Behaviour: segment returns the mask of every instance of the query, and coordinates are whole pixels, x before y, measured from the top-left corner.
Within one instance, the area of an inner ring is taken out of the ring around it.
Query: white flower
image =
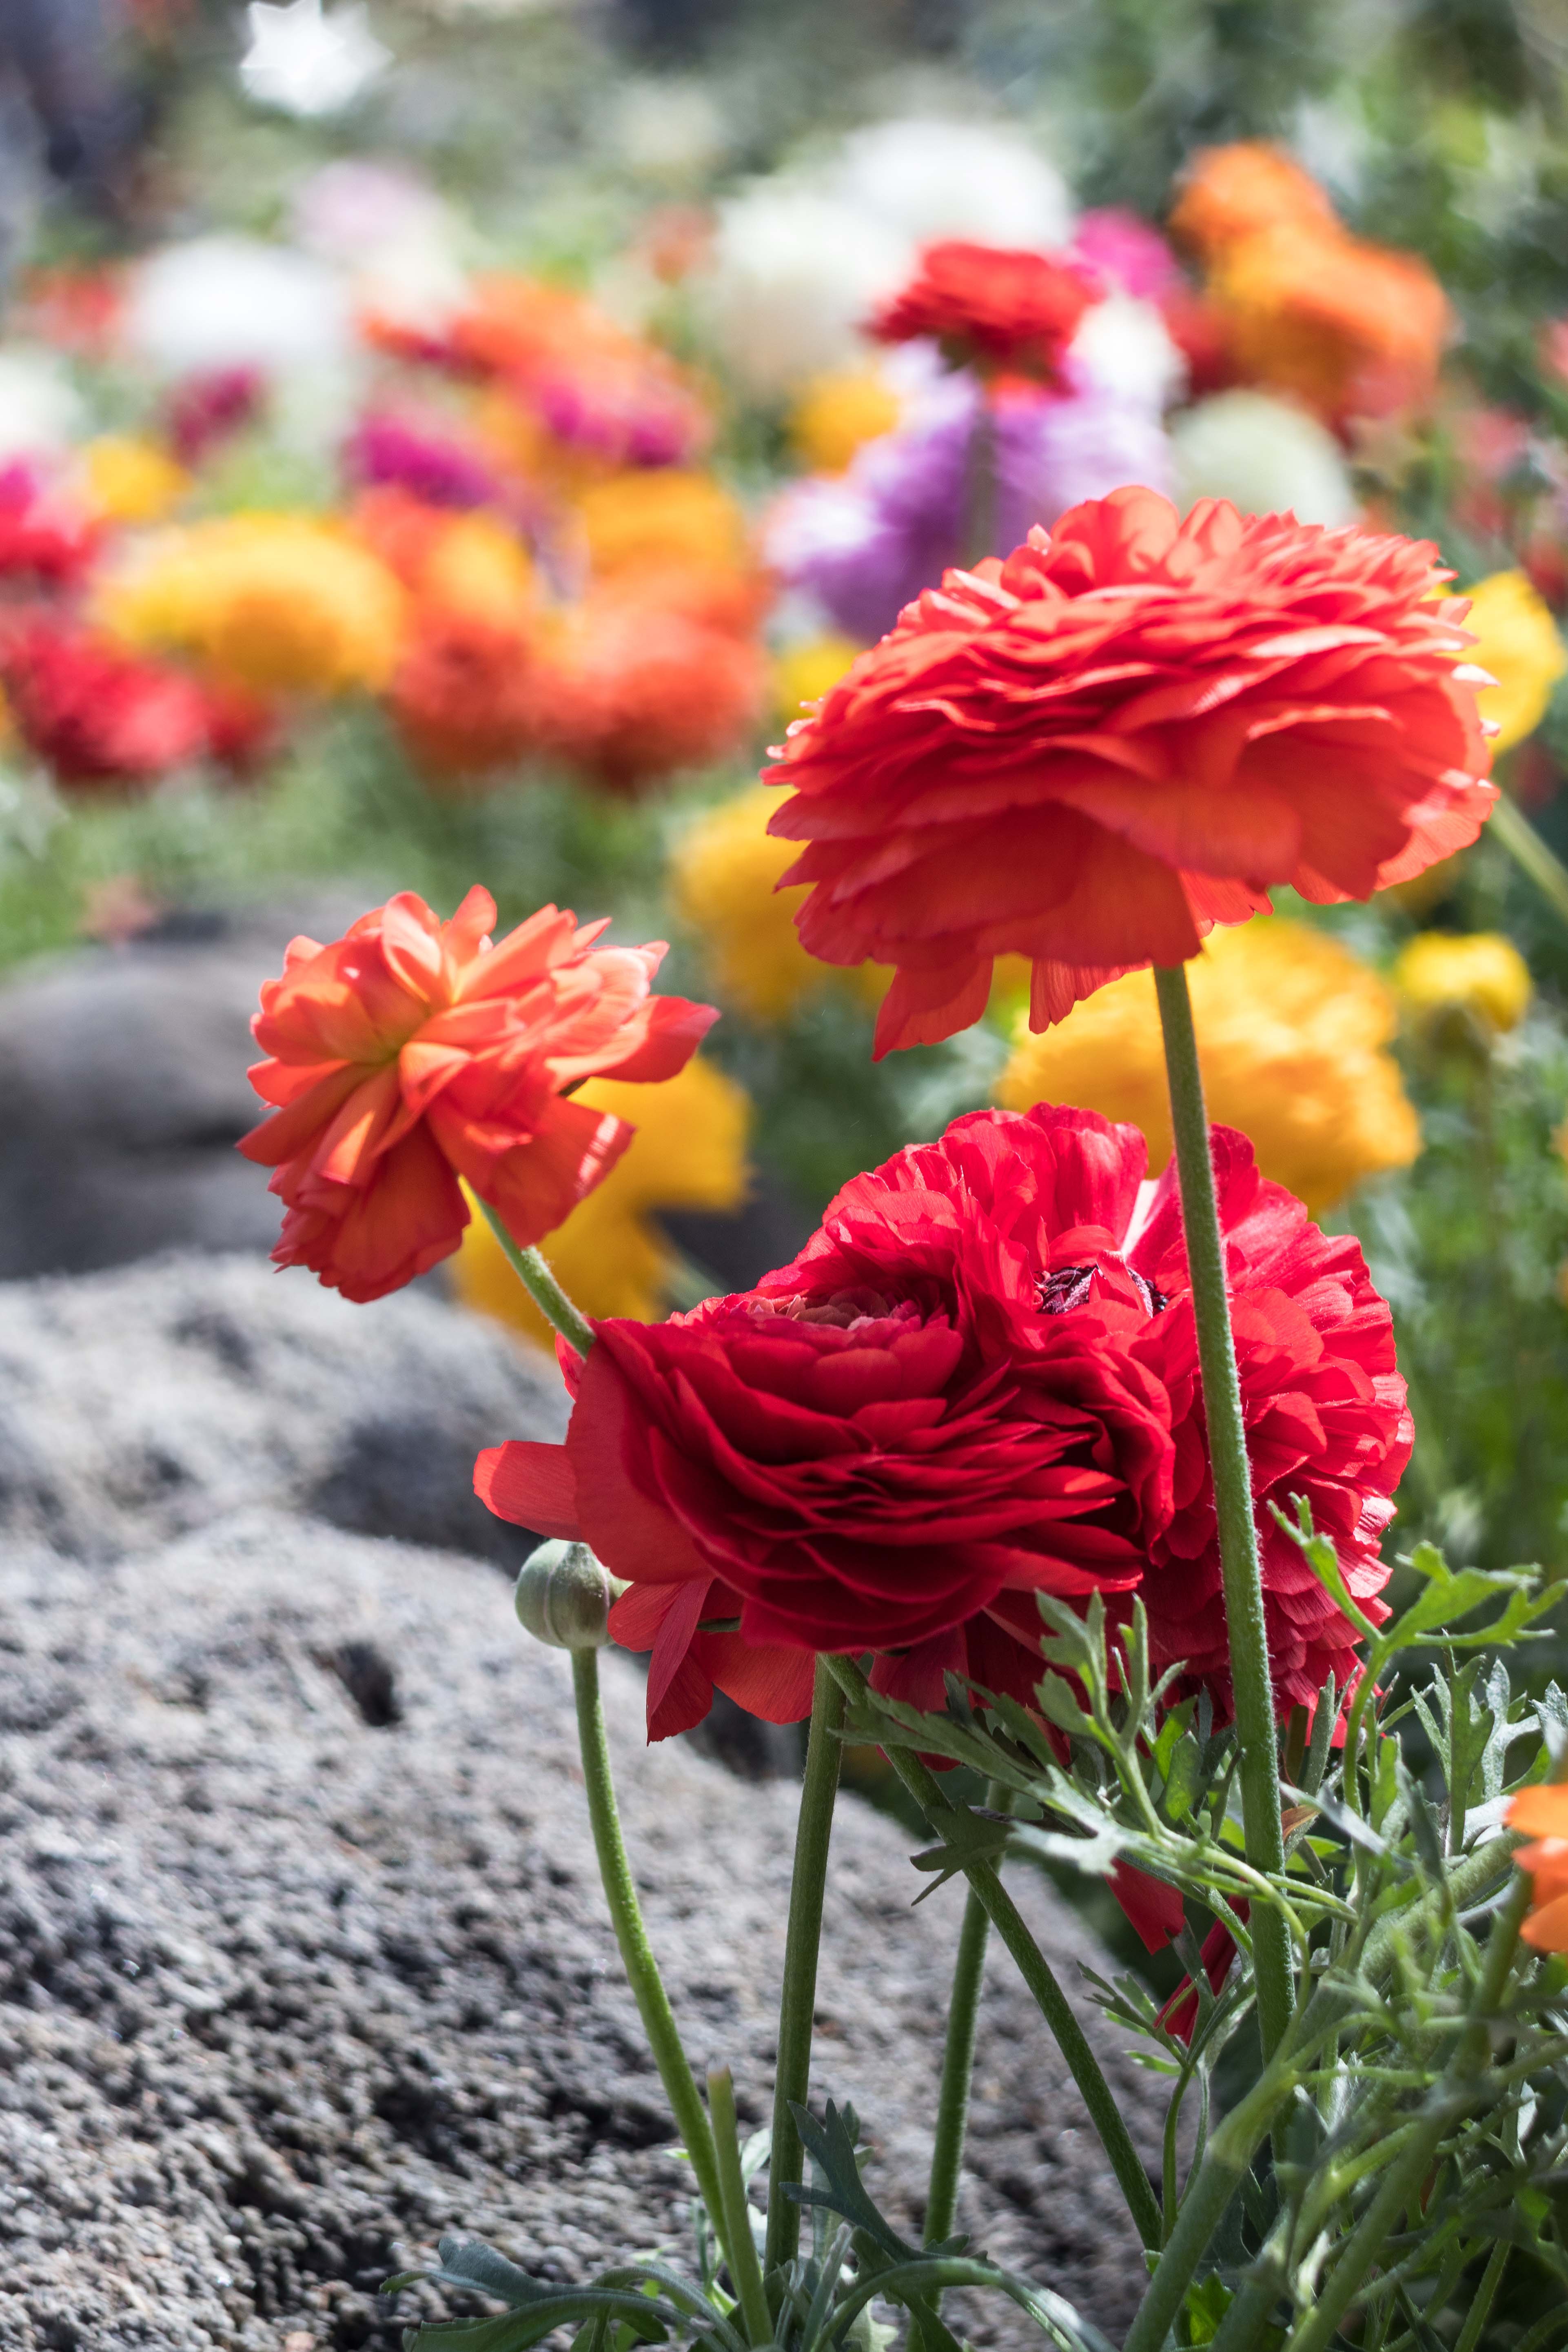
[[[778,398],[809,376],[853,362],[864,351],[858,331],[876,306],[898,289],[909,274],[914,255],[908,240],[869,215],[797,182],[757,182],[721,207],[711,261],[703,276],[700,297],[711,340],[746,392],[762,399]]]
[[[52,455],[68,449],[79,438],[85,426],[83,403],[60,359],[51,352],[15,344],[0,351],[0,465],[19,457]]]
[[[121,332],[129,353],[164,378],[237,366],[254,366],[273,376],[301,368],[345,366],[353,345],[351,307],[345,281],[326,265],[295,250],[220,234],[169,247],[140,262],[131,274]]]
[[[917,243],[945,237],[965,237],[1005,247],[1048,248],[1066,244],[1070,234],[1071,205],[1062,175],[1018,131],[999,126],[908,118],[867,127],[846,139],[833,184],[835,194]]]
[[[257,102],[300,118],[322,117],[342,111],[364,93],[390,61],[390,52],[372,34],[363,0],[338,7],[330,16],[322,12],[321,0],[286,0],[286,5],[270,5],[268,0],[252,0],[247,11],[251,44],[238,68],[246,93]]]
[[[609,152],[621,166],[648,180],[681,182],[700,180],[723,160],[731,141],[722,112],[700,82],[672,77],[649,78],[627,80],[612,101],[605,130]]]
[[[1071,360],[1087,383],[1121,404],[1139,406],[1157,416],[1185,385],[1186,362],[1171,337],[1158,309],[1152,303],[1117,291],[1088,310],[1070,348]]]
[[[1228,498],[1244,513],[1290,512],[1300,521],[1336,527],[1356,520],[1356,502],[1339,444],[1321,422],[1289,403],[1260,392],[1232,389],[1202,401],[1173,421],[1178,503],[1184,511],[1201,497]]]

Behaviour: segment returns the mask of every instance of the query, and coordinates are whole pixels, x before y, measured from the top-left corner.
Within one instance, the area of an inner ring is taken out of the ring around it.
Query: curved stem
[[[1489,819],[1489,832],[1499,839],[1523,872],[1532,880],[1560,916],[1568,920],[1568,870],[1506,791],[1500,791]]]
[[[990,1922],[984,1903],[972,1886],[965,1904],[952,1979],[923,2234],[925,2246],[940,2243],[951,2234],[954,2223],[967,2126],[978,2018]],[[994,1780],[987,1786],[984,1803],[993,1811],[1007,1810],[1011,1793]]]
[[[773,2336],[773,2321],[765,2295],[751,2224],[751,2209],[742,2168],[732,2078],[728,2065],[709,2070],[707,2081],[724,2218],[728,2233],[730,2271],[750,2343],[756,2347],[769,2343]]]
[[[732,2279],[737,2277],[712,2134],[642,1918],[616,1807],[598,1676],[596,1650],[572,1653],[578,1728],[589,1815],[602,1881],[624,1966],[664,2089]]]
[[[594,1341],[593,1328],[564,1292],[538,1247],[521,1248],[513,1239],[490,1204],[480,1198],[478,1202],[506,1257],[544,1318],[578,1354],[585,1357]]]
[[[964,1865],[964,1873],[1003,1943],[1019,1969],[1067,2062],[1145,2247],[1158,2249],[1163,2237],[1160,2205],[1104,2074],[1057,1979],[991,1864],[980,1860]],[[939,1836],[942,1814],[950,1810],[933,1774],[914,1756],[897,1747],[887,1750],[895,1770]],[[864,1697],[868,1685],[858,1667],[848,1658],[835,1657],[826,1661],[841,1686],[853,1699]]]
[[[816,1659],[812,1711],[793,1871],[781,2000],[771,2153],[764,2265],[769,2273],[794,2259],[799,2243],[800,2209],[784,2190],[803,2179],[803,2149],[793,2105],[805,2104],[808,2094],[821,1924],[833,1811],[838,1782],[842,1751],[838,1733],[844,1716],[844,1696],[825,1659]]]
[[[1162,1024],[1216,1513],[1237,1729],[1247,1859],[1258,1870],[1279,1876],[1285,1864],[1272,1695],[1260,1564],[1206,1116],[1184,967],[1157,968],[1154,974]],[[1294,2001],[1289,1933],[1282,1914],[1268,1908],[1255,1917],[1252,1937],[1260,2039],[1265,2064],[1278,2048],[1290,2019]]]

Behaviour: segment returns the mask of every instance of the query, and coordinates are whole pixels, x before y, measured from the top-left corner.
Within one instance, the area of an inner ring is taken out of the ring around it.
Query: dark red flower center
[[[1050,1271],[1037,1280],[1037,1304],[1042,1312],[1054,1315],[1068,1312],[1090,1303],[1096,1276],[1103,1277],[1111,1271],[1134,1288],[1149,1316],[1158,1315],[1170,1302],[1144,1276],[1116,1257],[1110,1269],[1099,1260],[1066,1265]]]

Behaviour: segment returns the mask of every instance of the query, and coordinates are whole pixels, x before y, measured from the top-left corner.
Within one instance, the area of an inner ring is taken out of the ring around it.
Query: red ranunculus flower
[[[1123,970],[1190,959],[1208,929],[1267,908],[1268,887],[1286,883],[1319,904],[1360,897],[1413,876],[1474,840],[1496,794],[1464,648],[1463,602],[1439,599],[1432,547],[1351,529],[1328,530],[1203,500],[1184,520],[1155,492],[1131,488],[1078,507],[1005,561],[945,575],[791,732],[776,779],[795,788],[770,830],[808,845],[780,882],[814,884],[795,919],[807,950],[830,963],[897,965],[878,1026],[877,1051],[948,1036],[980,1017],[997,952],[1033,958],[1032,1023],[1041,1029]]]
[[[160,664],[132,656],[75,622],[37,616],[7,632],[0,647],[0,676],[17,730],[64,787],[143,786],[201,758],[210,747],[211,721],[206,696],[195,679]]]
[[[936,1708],[949,1670],[1028,1700],[1042,1671],[1036,1592],[1142,1594],[1159,1666],[1184,1658],[1224,1717],[1230,1706],[1214,1515],[1174,1174],[1143,1188],[1143,1139],[1088,1111],[1040,1108],[1029,1114],[978,1113],[847,1186],[798,1259],[744,1296],[710,1303],[659,1328],[607,1320],[583,1368],[566,1445],[507,1444],[480,1455],[476,1486],[493,1510],[544,1534],[581,1537],[632,1587],[612,1612],[612,1633],[629,1648],[651,1648],[649,1736],[661,1737],[701,1718],[715,1684],[756,1713],[784,1721],[809,1711],[811,1652],[878,1653],[878,1685]],[[1304,1491],[1369,1615],[1385,1575],[1375,1549],[1411,1441],[1385,1307],[1371,1289],[1354,1242],[1324,1238],[1289,1193],[1258,1179],[1244,1138],[1213,1130],[1259,1507]],[[1354,1673],[1353,1633],[1269,1518],[1263,1531],[1268,1631],[1280,1711]]]
[[[895,342],[923,337],[936,339],[954,363],[1015,371],[1053,383],[1085,312],[1101,295],[1095,272],[1071,260],[962,240],[944,240],[924,247],[915,278],[875,314],[868,331],[879,341]]]
[[[634,1131],[624,1120],[567,1100],[566,1091],[592,1074],[658,1081],[681,1069],[717,1014],[712,1008],[648,992],[666,948],[595,946],[605,923],[577,928],[574,915],[547,906],[492,946],[495,902],[476,887],[447,924],[413,893],[399,894],[326,947],[301,937],[289,946],[282,978],[265,983],[253,1032],[268,1057],[249,1073],[258,1094],[277,1109],[239,1144],[247,1158],[276,1169],[271,1186],[288,1206],[275,1262],[305,1265],[353,1300],[374,1299],[425,1272],[457,1248],[469,1215],[458,1179],[496,1209],[516,1242],[527,1247],[558,1224],[622,1153]]]

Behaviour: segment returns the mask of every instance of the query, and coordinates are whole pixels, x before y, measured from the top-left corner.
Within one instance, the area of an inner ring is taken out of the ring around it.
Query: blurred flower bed
[[[1568,603],[1568,263],[1560,262],[1568,163],[1539,93],[1559,70],[1521,37],[1515,85],[1442,9],[1376,21],[1347,65],[1265,7],[1273,47],[1232,52],[1204,9],[1181,9],[1200,87],[1184,109],[1139,50],[1131,9],[1057,13],[1054,34],[991,6],[910,98],[881,56],[836,79],[826,17],[815,67],[756,23],[711,66],[651,74],[565,15],[386,7],[329,87],[273,47],[242,59],[237,16],[191,11],[154,184],[128,238],[48,225],[12,280],[0,349],[0,958],[133,936],[168,909],[320,877],[422,893],[445,914],[482,880],[508,924],[551,898],[626,939],[670,938],[670,983],[722,1007],[700,1061],[626,1107],[638,1139],[546,1248],[586,1309],[652,1317],[715,1286],[666,1220],[767,1199],[803,1232],[840,1181],[972,1107],[1062,1099],[1139,1122],[1159,1167],[1170,1147],[1152,984],[1135,973],[1032,1034],[1026,969],[1000,971],[984,1019],[952,1042],[868,1062],[885,969],[828,967],[800,947],[763,750],[941,575],[1122,484],[1434,538],[1471,607],[1500,779],[1522,824],[1366,908],[1280,904],[1274,921],[1215,935],[1193,992],[1214,1113],[1253,1136],[1263,1169],[1361,1237],[1397,1317],[1419,1434],[1400,1526],[1491,1563],[1561,1555],[1568,1525],[1568,813],[1562,614]],[[511,1278],[477,1223],[456,1266],[458,1293],[484,1312],[516,1312]],[[621,1109],[614,1078],[589,1082],[589,1108]],[[1130,45],[1121,84],[1106,67],[1118,26]]]

